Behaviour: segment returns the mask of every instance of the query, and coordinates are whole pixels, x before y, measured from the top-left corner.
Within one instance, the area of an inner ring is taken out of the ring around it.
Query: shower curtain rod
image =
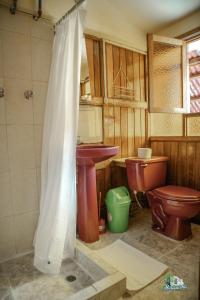
[[[76,4],[70,9],[56,22],[55,26],[59,25],[63,20],[77,8],[86,0],[75,0]]]

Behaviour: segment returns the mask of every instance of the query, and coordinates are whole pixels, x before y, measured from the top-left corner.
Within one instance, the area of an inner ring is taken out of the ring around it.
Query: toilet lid
[[[162,187],[161,187],[154,190],[154,191],[157,195],[165,198],[170,200],[183,201],[200,201],[200,192],[196,190],[190,188],[179,186],[175,186],[170,185]]]

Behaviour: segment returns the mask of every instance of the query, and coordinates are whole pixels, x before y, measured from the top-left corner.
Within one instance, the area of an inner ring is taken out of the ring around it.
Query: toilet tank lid
[[[163,162],[168,161],[168,157],[164,156],[153,156],[149,159],[147,159],[135,157],[130,157],[124,161],[127,163],[144,163],[144,164],[148,163],[152,163]]]

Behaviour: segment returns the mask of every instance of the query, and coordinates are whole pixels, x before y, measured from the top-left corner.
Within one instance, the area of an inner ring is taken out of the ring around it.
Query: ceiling
[[[111,18],[119,17],[120,14],[123,19],[125,17],[127,22],[130,22],[131,26],[135,23],[135,26],[142,30],[146,32],[157,31],[170,24],[177,21],[182,18],[190,14],[196,10],[200,9],[200,0],[103,0],[88,0],[88,19],[95,8],[98,10],[100,6],[102,11],[102,6],[109,7],[109,10],[105,9],[104,14]],[[55,21],[59,19],[66,11],[74,5],[74,0],[43,0],[43,13],[48,16],[49,16]],[[18,0],[18,7],[29,10],[34,10],[37,6],[37,0]],[[11,3],[11,0],[1,0],[4,2]]]

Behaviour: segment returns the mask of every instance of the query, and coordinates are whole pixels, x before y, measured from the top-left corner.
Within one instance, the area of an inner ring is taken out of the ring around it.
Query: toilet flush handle
[[[144,168],[148,166],[148,164],[141,164],[141,167],[145,167]]]

